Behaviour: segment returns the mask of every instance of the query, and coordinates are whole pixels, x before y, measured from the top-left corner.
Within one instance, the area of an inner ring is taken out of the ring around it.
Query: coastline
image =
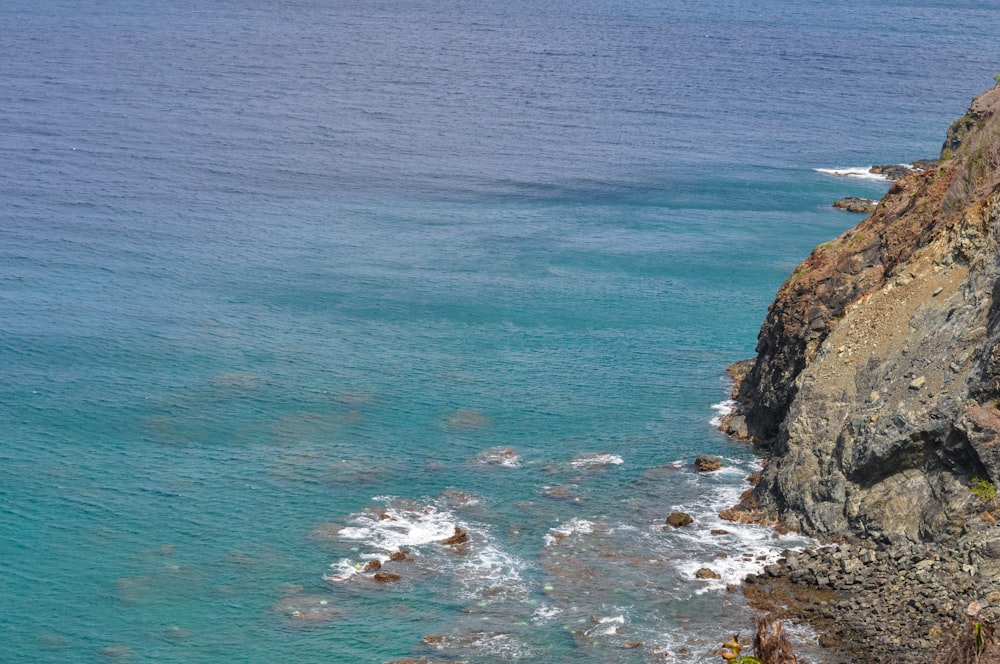
[[[939,542],[915,543],[903,537],[873,538],[851,534],[821,538],[818,545],[784,550],[777,562],[765,566],[760,574],[748,574],[738,588],[757,617],[808,628],[816,637],[816,644],[790,638],[791,646],[800,653],[818,646],[826,662],[915,662],[962,661],[960,651],[975,640],[975,623],[991,626],[1000,622],[1000,589],[984,591],[982,575],[995,576],[1000,549],[991,543],[990,530],[1000,515],[985,511],[978,518],[968,521],[953,545]],[[718,428],[738,442],[749,442],[739,400],[739,380],[747,374],[750,359],[731,364],[726,371],[734,380],[730,412],[719,418]],[[719,513],[724,520],[773,526],[777,534],[789,532],[758,509],[750,489],[742,495],[738,504]]]
[[[752,607],[770,618],[809,624],[833,661],[965,662],[1000,656],[994,625],[1000,623],[1000,504],[996,489],[1000,477],[1000,271],[995,258],[1000,238],[1000,74],[996,86],[973,99],[966,114],[950,126],[939,161],[901,175],[862,223],[814,249],[780,288],[762,324],[754,359],[732,364],[727,370],[734,382],[730,411],[719,418],[719,430],[767,454],[759,482],[719,516],[738,522],[766,524],[818,538],[821,546],[786,552],[780,560],[744,580],[742,588]]]

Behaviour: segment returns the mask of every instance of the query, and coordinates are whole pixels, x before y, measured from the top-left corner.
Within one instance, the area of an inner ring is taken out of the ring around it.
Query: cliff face
[[[769,449],[770,460],[753,494],[761,514],[794,529],[816,534],[860,533],[905,536],[912,540],[941,539],[961,527],[963,517],[982,509],[968,487],[973,476],[1000,483],[1000,211],[1000,85],[979,97],[949,132],[939,168],[908,176],[894,184],[871,217],[841,236],[815,249],[780,289],[760,331],[755,363],[737,385],[738,411],[728,422],[729,431]]]

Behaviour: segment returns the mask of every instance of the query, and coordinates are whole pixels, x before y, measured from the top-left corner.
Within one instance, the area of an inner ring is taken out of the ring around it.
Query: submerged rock
[[[376,583],[383,584],[395,582],[401,580],[401,575],[394,573],[381,571],[375,573],[372,578]]]
[[[453,429],[467,430],[478,429],[484,427],[489,424],[489,418],[479,411],[471,408],[461,408],[448,415],[445,420],[446,426]]]
[[[100,649],[100,654],[107,658],[117,660],[131,659],[135,656],[135,652],[128,646],[119,644],[115,644]]]
[[[475,464],[489,466],[498,466],[512,468],[517,467],[521,465],[521,458],[513,448],[507,447],[493,447],[482,451],[475,456],[471,461]]]
[[[327,622],[338,618],[342,615],[342,611],[332,600],[330,596],[324,595],[302,595],[283,598],[272,606],[272,611],[288,619],[305,623],[318,623]]]

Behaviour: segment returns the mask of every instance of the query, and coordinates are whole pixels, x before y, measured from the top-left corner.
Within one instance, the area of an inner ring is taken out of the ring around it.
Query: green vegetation
[[[970,487],[972,492],[982,503],[986,504],[995,500],[997,496],[997,486],[991,481],[974,477],[970,482]]]
[[[741,655],[742,647],[739,642],[738,635],[736,635],[728,642],[723,644],[723,649],[720,656],[727,662],[735,664],[763,664],[762,660],[756,657],[748,655]]]
[[[1000,73],[994,75],[994,81],[998,84],[1000,84]]]
[[[809,266],[804,266],[799,269],[795,271],[790,279],[790,282],[793,283],[798,280],[802,276],[809,272]]]

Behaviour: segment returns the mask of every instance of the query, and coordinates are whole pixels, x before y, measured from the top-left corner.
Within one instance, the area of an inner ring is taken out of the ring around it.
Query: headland
[[[728,514],[731,519],[767,523],[814,536],[834,547],[790,554],[745,585],[748,596],[759,609],[814,625],[833,657],[849,661],[947,661],[951,650],[964,648],[1000,620],[1000,506],[996,491],[1000,470],[1000,84],[974,99],[966,114],[950,126],[937,166],[901,174],[868,218],[840,236],[815,248],[780,288],[760,330],[755,359],[732,366],[735,408],[721,426],[731,436],[749,441],[765,453],[767,462],[757,484]]]

